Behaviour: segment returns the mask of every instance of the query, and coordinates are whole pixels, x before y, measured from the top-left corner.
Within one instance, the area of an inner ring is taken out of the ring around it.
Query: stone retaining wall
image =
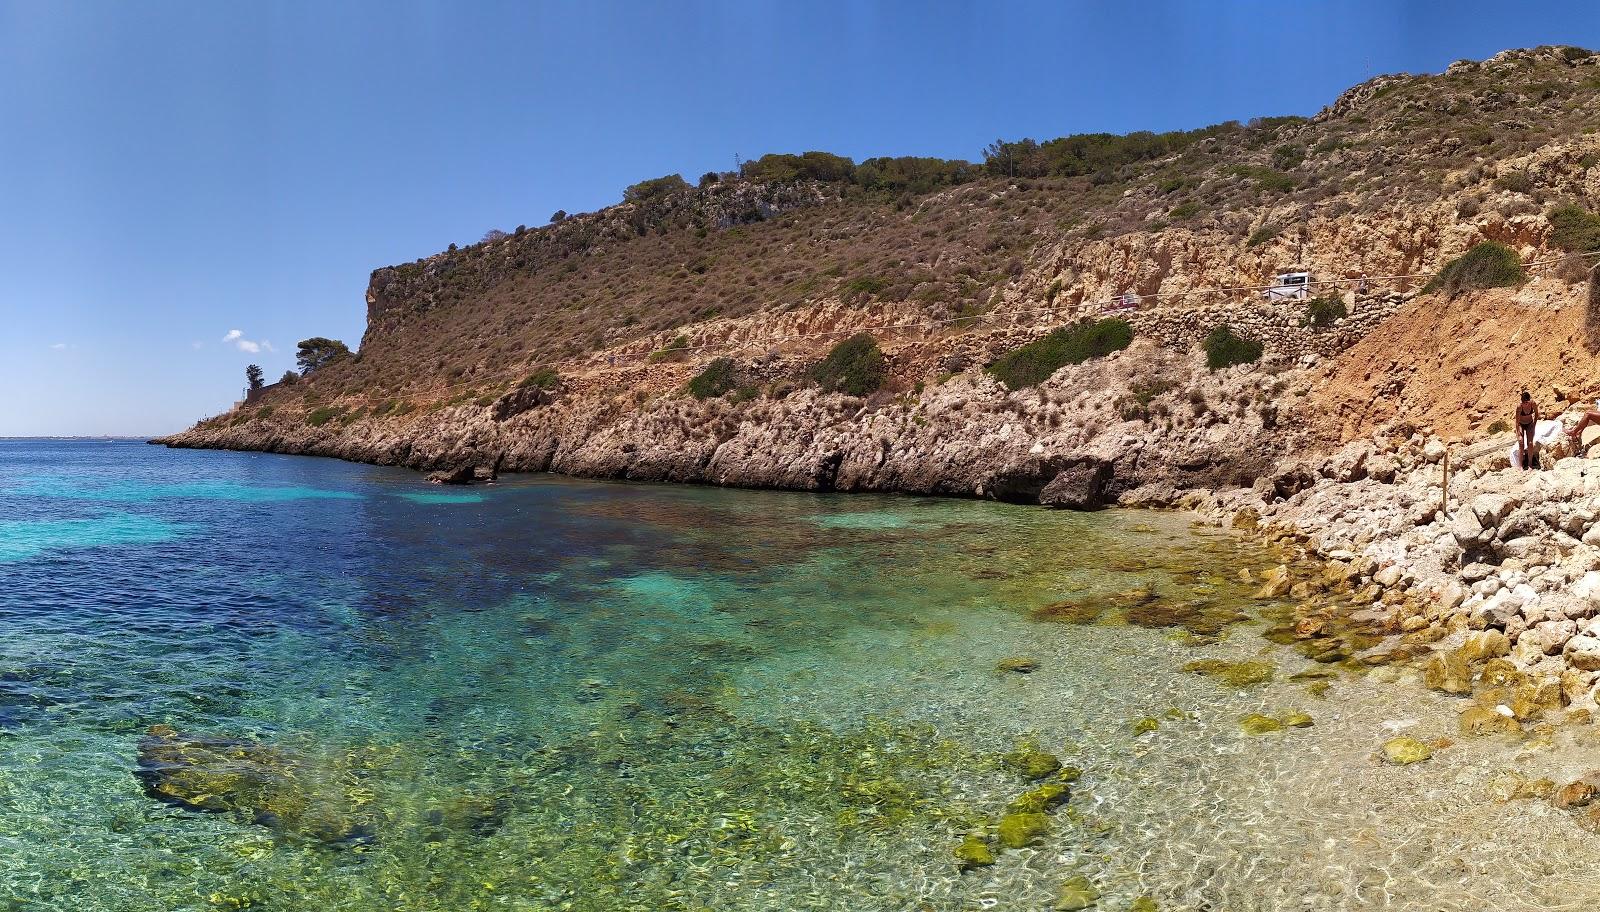
[[[1305,301],[1268,301],[1261,299],[1217,305],[1190,306],[1125,312],[1121,316],[1134,326],[1135,333],[1171,348],[1189,348],[1195,346],[1217,325],[1227,324],[1236,334],[1263,342],[1268,353],[1297,358],[1307,354],[1331,356],[1348,348],[1395,312],[1408,297],[1398,292],[1382,296],[1362,297],[1352,303],[1347,299],[1348,316],[1327,327],[1303,325],[1307,310]]]

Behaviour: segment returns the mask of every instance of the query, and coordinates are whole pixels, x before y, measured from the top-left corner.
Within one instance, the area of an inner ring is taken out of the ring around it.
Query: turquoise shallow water
[[[1221,641],[1144,626],[1039,624],[1027,615],[1043,604],[1148,589],[1164,604],[1256,612],[1235,572],[1269,558],[1223,534],[1193,530],[1181,515],[1113,512],[1085,516],[977,502],[636,486],[528,477],[466,492],[430,490],[411,472],[273,455],[169,451],[130,443],[0,442],[0,823],[0,910],[1042,909],[1071,876],[1089,877],[1112,910],[1149,895],[1166,908],[1470,908],[1485,896],[1507,909],[1587,895],[1558,871],[1590,849],[1585,835],[1549,817],[1482,808],[1478,781],[1519,760],[1510,750],[1442,759],[1431,776],[1370,762],[1386,723],[1427,734],[1447,730],[1449,706],[1408,684],[1343,679],[1326,702],[1287,682],[1236,692],[1179,669],[1192,658],[1262,658],[1298,668],[1249,623]],[[1085,771],[1042,840],[962,874],[950,853],[963,835],[989,827],[1029,784],[999,758],[1029,739]],[[214,813],[156,800],[134,774],[153,725],[179,743],[225,745],[232,763],[182,783],[198,805],[239,795],[241,768],[270,768],[271,789]],[[1241,713],[1309,708],[1317,727],[1263,740],[1239,735]],[[1520,846],[1515,864],[1467,849],[1475,825]],[[997,672],[999,660],[1024,654],[1040,664],[1031,675]],[[1153,734],[1132,727],[1147,715],[1163,720]]]

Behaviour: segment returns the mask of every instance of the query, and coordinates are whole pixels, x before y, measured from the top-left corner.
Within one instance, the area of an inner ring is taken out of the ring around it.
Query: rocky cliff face
[[[782,398],[696,400],[686,396],[616,396],[607,385],[516,391],[488,404],[467,403],[389,421],[356,420],[309,427],[297,415],[202,426],[169,441],[172,445],[301,453],[428,469],[499,460],[506,471],[551,471],[584,476],[817,490],[898,491],[1039,502],[1052,481],[1062,480],[1045,500],[1086,507],[1131,495],[1163,501],[1178,489],[1247,484],[1269,468],[1294,435],[1276,433],[1279,410],[1306,393],[1305,371],[1280,365],[1207,372],[1196,356],[1141,343],[1126,352],[1062,370],[1039,387],[1013,392],[984,375],[958,375],[915,394],[864,399],[801,388]],[[684,367],[654,365],[632,388],[671,384],[662,374],[683,374]]]
[[[1106,498],[1148,502],[1179,488],[1250,485],[1284,455],[1334,447],[1394,418],[1378,400],[1443,369],[1416,346],[1418,319],[1472,305],[1416,294],[1438,265],[1484,239],[1503,242],[1531,263],[1551,255],[1549,205],[1600,199],[1600,140],[1581,131],[1600,125],[1600,58],[1573,49],[1543,48],[1458,64],[1438,76],[1386,76],[1354,88],[1317,116],[1224,129],[1169,156],[1088,176],[993,178],[888,200],[839,183],[721,181],[373,272],[361,355],[169,439],[172,445],[307,453],[430,469],[476,463],[585,475],[827,490],[897,490],[1089,505]],[[1127,291],[1139,295],[1133,349],[1064,370],[1037,387],[1010,392],[982,370],[998,356],[1069,322],[1102,315]],[[867,399],[824,393],[806,382],[806,370],[838,340],[861,330],[877,336],[890,362],[888,386]],[[1318,295],[1341,300],[1349,314],[1330,326],[1311,325],[1303,302],[1267,302],[1256,288],[1289,267],[1311,272]],[[1206,371],[1195,341],[1220,324],[1266,345],[1260,364]],[[735,362],[740,389],[707,402],[686,395],[684,382],[719,356]],[[1518,294],[1566,314],[1578,299],[1568,272],[1551,266]],[[1493,419],[1486,385],[1465,418],[1440,432],[1471,433]],[[559,381],[519,387],[538,368]],[[1367,339],[1405,340],[1395,352]]]

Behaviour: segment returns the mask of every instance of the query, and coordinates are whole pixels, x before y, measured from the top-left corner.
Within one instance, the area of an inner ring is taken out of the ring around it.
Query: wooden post
[[[1443,478],[1441,494],[1441,515],[1448,519],[1448,502],[1449,494],[1448,489],[1450,477],[1450,467],[1448,446],[1446,446],[1443,461]]]

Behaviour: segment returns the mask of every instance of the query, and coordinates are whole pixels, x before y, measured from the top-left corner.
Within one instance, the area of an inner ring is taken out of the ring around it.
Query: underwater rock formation
[[[376,820],[339,794],[328,794],[325,773],[294,753],[246,739],[186,733],[167,725],[153,725],[139,742],[137,767],[134,773],[149,797],[190,810],[229,814],[245,822],[266,826],[278,832],[299,835],[334,845],[345,845],[369,841],[374,837]]]

